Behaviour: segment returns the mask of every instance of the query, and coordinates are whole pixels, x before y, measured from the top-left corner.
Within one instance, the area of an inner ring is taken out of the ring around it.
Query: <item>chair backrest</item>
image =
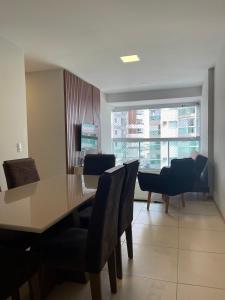
[[[119,213],[118,235],[120,237],[123,233],[128,227],[131,223],[133,219],[133,204],[135,187],[138,169],[139,165],[139,161],[137,160],[133,160],[125,163],[124,162],[125,170],[125,175],[124,182],[121,195]]]
[[[9,189],[21,186],[27,184],[35,182],[40,180],[40,178],[36,168],[35,161],[31,158],[23,158],[25,159],[20,159],[4,161],[3,166],[7,183],[8,189]]]
[[[195,170],[197,178],[199,179],[204,169],[205,168],[208,161],[208,158],[204,156],[199,154],[194,161],[195,163]]]
[[[174,159],[171,161],[171,165],[169,174],[169,179],[167,183],[169,187],[169,189],[174,191],[176,190],[182,192],[191,191],[189,190],[193,187],[196,176],[195,173],[194,160],[191,158],[185,158],[183,159]]]
[[[115,155],[113,154],[87,154],[84,159],[84,165],[83,174],[86,175],[100,175],[102,174],[107,170],[114,167],[115,165]]]
[[[174,159],[171,161],[170,174],[171,175],[178,177],[187,177],[191,175],[192,176],[194,172],[194,160],[191,158],[185,158],[181,159]]]
[[[109,258],[115,248],[117,242],[118,226],[119,205],[124,178],[125,173],[125,169],[122,165],[108,170],[100,177],[97,190],[94,204],[88,232],[87,249],[87,271],[94,273],[100,272]]]

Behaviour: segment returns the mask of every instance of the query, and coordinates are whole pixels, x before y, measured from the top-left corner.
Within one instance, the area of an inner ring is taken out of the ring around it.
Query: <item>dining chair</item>
[[[115,155],[113,154],[87,154],[84,159],[84,163],[83,174],[86,175],[100,175],[104,173],[104,171],[109,169],[115,166]]]
[[[9,249],[8,248],[0,247],[0,299],[3,300],[7,299],[10,297],[14,300],[20,300],[20,295],[19,288],[27,281],[29,281],[30,293],[30,299],[36,300],[40,300],[40,294],[38,274],[39,260],[37,256],[28,252]]]
[[[40,178],[36,168],[35,161],[31,158],[24,158],[22,159],[10,160],[4,161],[3,166],[4,171],[8,188],[9,189],[15,188],[23,185],[35,182],[40,180]],[[0,245],[9,247],[26,249],[28,247],[33,236],[32,234],[25,232],[20,232],[9,230],[4,229],[0,229]]]
[[[125,231],[127,247],[128,256],[131,260],[133,257],[132,228],[133,212],[133,205],[135,185],[136,181],[139,164],[139,160],[132,160],[124,163],[125,169],[125,176],[121,196],[119,209],[118,230],[118,239],[116,251],[117,259],[117,277],[122,280],[122,265],[121,244],[121,236]],[[94,201],[92,206],[90,205],[84,209],[80,214],[80,226],[84,228],[88,229],[90,222],[91,217],[94,204]]]
[[[75,228],[75,227],[67,229],[56,235],[49,238],[41,237],[37,244],[32,247],[33,251],[40,251],[45,265],[49,268],[59,270],[76,270],[80,272],[88,272],[90,277],[91,294],[93,300],[102,300],[101,285],[101,279],[100,274],[107,261],[108,265],[111,293],[117,293],[115,250],[117,242],[119,206],[125,171],[124,166],[118,166],[105,171],[100,177],[98,185],[89,229]]]
[[[115,165],[115,155],[113,154],[87,154],[84,159],[84,164],[83,175],[100,175],[104,173],[107,170],[114,167]],[[83,227],[87,227],[88,225],[91,212],[92,212],[93,198],[92,198],[84,204],[79,207],[74,214],[74,222],[75,224],[80,223],[82,228]],[[88,217],[87,215],[88,212]],[[78,218],[78,223],[77,221]]]
[[[123,276],[122,267],[121,240],[121,237],[125,231],[126,238],[127,250],[129,259],[133,259],[133,245],[132,232],[133,210],[133,206],[135,187],[137,175],[139,164],[139,160],[132,160],[124,163],[125,169],[125,176],[121,196],[119,209],[118,230],[118,240],[116,250],[117,272],[117,277],[121,280]]]
[[[4,161],[3,166],[7,183],[8,189],[9,189],[21,186],[27,184],[39,181],[40,179],[38,172],[36,168],[35,161],[31,158],[24,158],[22,159],[10,160]]]

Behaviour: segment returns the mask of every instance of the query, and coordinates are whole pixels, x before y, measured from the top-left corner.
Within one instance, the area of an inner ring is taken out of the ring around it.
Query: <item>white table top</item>
[[[4,192],[0,192],[0,228],[23,231],[41,233],[43,232],[72,212],[72,210],[90,198],[95,194],[99,176],[81,175],[61,175],[9,190]]]

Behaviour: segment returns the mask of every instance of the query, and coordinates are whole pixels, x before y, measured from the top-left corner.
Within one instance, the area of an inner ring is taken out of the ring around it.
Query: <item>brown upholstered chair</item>
[[[25,159],[20,159],[4,161],[3,166],[7,183],[8,189],[10,189],[41,180],[36,169],[35,161],[31,158],[23,158]],[[9,230],[0,229],[0,245],[16,248],[22,248],[24,249],[29,246],[32,238],[32,234],[23,232],[17,232]]]
[[[80,228],[70,228],[54,236],[46,238],[40,238],[39,242],[33,247],[34,251],[41,251],[44,264],[52,269],[65,270],[69,269],[88,272],[90,276],[91,292],[93,300],[102,300],[101,289],[100,273],[107,261],[108,263],[109,274],[111,290],[115,294],[117,290],[115,256],[115,252],[118,236],[118,222],[119,206],[125,171],[123,166],[119,166],[106,171],[100,177],[94,203],[93,211],[90,222],[90,226],[88,230]]]
[[[115,165],[115,155],[113,154],[87,154],[84,159],[84,163],[83,174],[86,175],[100,175],[104,173],[104,171],[114,167]]]
[[[30,290],[31,295],[30,299],[36,300],[40,300],[40,295],[38,275],[39,259],[31,253],[22,251],[17,251],[10,249],[0,247],[0,299],[4,300],[10,297],[14,300],[20,300],[19,287],[29,280]]]
[[[83,174],[86,175],[100,175],[102,174],[107,170],[114,167],[115,165],[115,155],[113,154],[87,154],[84,159],[84,165]],[[74,213],[74,224],[77,225],[80,221],[82,225],[81,227],[87,228],[88,226],[92,208],[93,202],[93,198],[91,198],[91,199],[79,207]],[[83,214],[85,216],[87,210],[89,211],[88,220],[86,220],[86,217],[83,218]]]
[[[123,275],[122,272],[122,266],[121,243],[121,236],[125,231],[128,256],[131,259],[133,259],[133,251],[132,232],[133,210],[134,193],[137,175],[139,164],[139,160],[135,160],[124,163],[125,169],[125,177],[121,196],[120,203],[119,211],[118,234],[118,239],[116,251],[117,257],[117,277],[121,279]]]
[[[20,159],[4,161],[3,166],[7,183],[8,189],[9,189],[21,186],[27,184],[35,182],[40,180],[40,178],[38,172],[36,168],[35,161],[31,158],[23,158],[25,159]]]
[[[124,163],[125,169],[125,177],[121,195],[119,212],[118,227],[118,231],[117,256],[117,274],[118,278],[122,279],[122,267],[121,244],[121,236],[125,231],[126,236],[127,248],[128,252],[128,256],[131,260],[133,257],[133,253],[132,232],[133,210],[133,205],[135,185],[136,181],[139,164],[138,160],[134,160]],[[90,205],[84,209],[80,213],[80,221],[81,227],[85,228],[89,227],[90,220],[92,212],[93,206]]]

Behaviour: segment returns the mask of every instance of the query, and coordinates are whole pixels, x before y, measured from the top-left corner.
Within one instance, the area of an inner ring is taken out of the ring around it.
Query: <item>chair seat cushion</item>
[[[16,251],[12,249],[9,249],[1,247],[0,250],[0,299],[5,299],[9,297],[14,290],[18,288],[29,279],[32,275],[37,269],[39,264],[39,260],[37,256],[32,253],[23,251]]]
[[[57,268],[68,269],[74,268],[78,270],[85,271],[86,252],[87,238],[88,231],[86,229],[78,228],[70,228],[52,237],[46,237],[40,238],[33,248],[34,250],[38,250],[42,253],[42,257],[43,261],[49,263],[47,264]]]

